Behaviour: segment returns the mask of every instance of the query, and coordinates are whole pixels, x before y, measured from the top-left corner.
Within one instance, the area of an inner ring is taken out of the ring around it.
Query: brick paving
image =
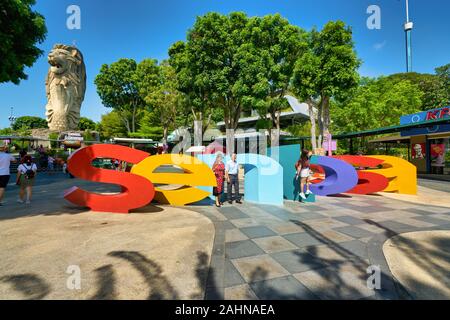
[[[214,222],[216,229],[216,234],[205,299],[406,299],[410,298],[407,294],[391,275],[383,255],[381,246],[389,237],[406,232],[434,229],[450,229],[450,208],[445,208],[407,203],[379,196],[347,196],[343,197],[318,197],[318,202],[311,204],[286,201],[283,208],[249,203],[230,205],[226,204],[221,208],[206,206],[191,206],[187,208],[204,214]],[[382,272],[381,279],[381,290],[370,290],[367,285],[368,274],[366,269],[372,265],[380,266]]]
[[[286,201],[283,207],[259,205],[249,203],[228,205],[216,209],[209,201],[201,205],[193,205],[186,208],[200,213],[209,218],[214,224],[216,231],[206,287],[205,299],[399,299],[410,298],[392,276],[383,254],[382,247],[386,240],[400,233],[425,230],[450,230],[450,209],[404,202],[380,196],[339,196],[333,197],[318,197],[316,203],[302,203]],[[81,211],[68,205],[62,198],[62,192],[67,186],[76,184],[96,192],[115,192],[117,188],[67,179],[59,175],[52,177],[40,175],[35,191],[35,199],[31,206],[18,205],[14,202],[18,189],[12,186],[7,190],[7,205],[1,209],[0,221],[7,218],[42,214],[51,215],[57,212],[76,213]],[[378,265],[381,269],[381,290],[372,290],[367,287],[367,268],[371,265]]]

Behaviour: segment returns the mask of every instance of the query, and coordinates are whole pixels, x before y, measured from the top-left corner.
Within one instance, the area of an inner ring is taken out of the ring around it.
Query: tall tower
[[[407,72],[412,72],[412,57],[411,38],[411,34],[413,27],[413,22],[410,21],[409,16],[409,0],[406,0],[406,22],[404,25],[405,34],[406,38],[406,60]]]

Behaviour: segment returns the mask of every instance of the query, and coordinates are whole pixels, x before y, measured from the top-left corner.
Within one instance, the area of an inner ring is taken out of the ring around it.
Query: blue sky
[[[45,16],[48,32],[46,41],[39,46],[46,52],[32,67],[25,70],[30,78],[19,85],[9,84],[0,84],[0,128],[9,126],[10,107],[14,106],[14,116],[32,115],[44,117],[46,100],[44,83],[48,67],[46,55],[55,43],[76,44],[83,53],[86,61],[88,84],[85,100],[82,107],[82,115],[98,121],[101,115],[108,112],[99,99],[93,81],[102,64],[111,63],[123,57],[132,58],[138,61],[148,57],[159,59],[166,59],[169,46],[176,41],[185,39],[187,30],[192,26],[197,16],[212,11],[227,13],[234,11],[242,11],[251,16],[279,13],[293,23],[307,30],[315,26],[321,28],[327,21],[341,19],[353,28],[357,52],[363,63],[359,72],[365,76],[380,76],[405,71],[405,57],[403,23],[405,22],[405,0],[126,0],[38,0],[35,9]],[[433,73],[435,67],[450,63],[450,20],[448,16],[450,9],[450,0],[410,0],[410,15],[415,25],[413,33],[413,69],[418,72]],[[66,25],[67,16],[66,9],[71,3],[81,7],[81,30],[67,30]],[[381,30],[369,30],[365,24],[369,16],[366,12],[369,5],[378,5],[381,9]]]

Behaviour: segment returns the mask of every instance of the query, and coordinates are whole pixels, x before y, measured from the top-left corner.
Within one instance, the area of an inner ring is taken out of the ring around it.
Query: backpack
[[[32,170],[33,166],[31,165],[30,169],[29,167],[28,169],[26,165],[23,165],[25,169],[27,169],[24,175],[25,175],[26,179],[32,180],[35,176],[35,172]]]

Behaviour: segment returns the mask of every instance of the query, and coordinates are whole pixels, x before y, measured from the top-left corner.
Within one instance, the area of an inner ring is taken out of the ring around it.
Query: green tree
[[[401,81],[396,81],[389,77],[383,77],[376,79],[363,79],[362,83],[354,93],[347,99],[339,103],[334,103],[332,108],[333,114],[333,130],[340,133],[360,131],[362,129],[372,129],[399,124],[399,119],[402,115],[415,113],[421,111],[422,99],[423,94],[418,85],[405,80]]]
[[[257,109],[263,120],[268,115],[271,122],[270,128],[274,127],[280,130],[280,112],[286,109],[289,109],[289,105],[284,97],[288,91],[292,76],[295,64],[299,58],[306,51],[306,32],[300,28],[291,24],[279,14],[250,18],[245,35],[249,38],[246,47],[248,51],[252,52],[251,59],[259,58],[259,63],[252,65],[253,76],[257,81],[253,86],[253,97],[252,106]]]
[[[332,99],[338,100],[343,98],[348,92],[357,87],[359,80],[359,75],[357,72],[360,62],[355,52],[351,28],[346,26],[341,20],[336,22],[328,22],[320,32],[314,29],[310,34],[308,38],[308,49],[297,61],[294,73],[293,82],[293,88],[300,98],[308,103],[311,123],[311,143],[314,150],[322,145],[322,139],[328,130],[331,122],[330,109],[330,104]],[[318,125],[318,136],[316,139],[316,117]],[[314,109],[318,110],[316,116]]]
[[[167,144],[167,140],[169,129],[173,129],[176,122],[179,107],[181,100],[180,93],[177,89],[178,85],[175,70],[166,62],[164,62],[155,69],[151,68],[154,72],[154,74],[150,76],[150,71],[146,73],[148,78],[151,79],[150,84],[141,86],[141,92],[145,101],[149,107],[151,111],[150,115],[158,119],[159,126],[163,128],[163,142]]]
[[[442,95],[443,98],[441,104],[444,105],[450,105],[450,63],[443,66],[436,68],[435,71],[436,74],[439,79]]]
[[[426,110],[438,108],[450,104],[450,88],[445,76],[445,66],[436,69],[436,74],[422,74],[413,72],[394,74],[387,77],[395,82],[408,81],[413,84],[417,85],[422,92],[423,93],[421,110]]]
[[[117,111],[113,111],[107,114],[101,116],[101,120],[98,126],[100,133],[102,139],[106,139],[116,137],[127,137],[128,130],[125,126],[121,116],[119,115]]]
[[[43,128],[48,128],[47,121],[44,119],[39,117],[31,116],[24,116],[16,119],[16,120],[12,126],[13,131],[14,130],[27,130]]]
[[[171,65],[175,67],[179,80],[179,90],[187,95],[187,102],[191,108],[195,120],[203,121],[206,113],[212,108],[222,108],[226,129],[236,129],[242,112],[251,106],[254,97],[258,90],[255,86],[258,80],[254,77],[255,69],[262,69],[261,58],[257,56],[257,50],[251,50],[252,44],[248,42],[247,34],[249,19],[243,12],[235,12],[228,15],[222,15],[218,13],[209,13],[198,18],[188,34],[187,41],[174,44],[169,51]],[[227,136],[230,142],[231,136]]]
[[[96,130],[96,128],[97,124],[92,120],[86,117],[81,117],[78,125],[78,129],[82,131],[91,130]]]
[[[134,59],[121,59],[109,65],[103,64],[101,68],[100,72],[94,81],[97,87],[97,91],[105,106],[114,110],[124,124],[128,133],[134,133],[137,129],[136,125],[139,114],[146,105],[142,98],[140,92],[141,79],[140,78],[141,73],[137,72],[138,65]]]
[[[44,41],[47,31],[44,17],[40,14],[32,10],[32,6],[35,4],[35,0],[2,0],[0,3],[0,67],[0,83],[11,81],[18,85],[21,79],[28,79],[24,71],[24,67],[31,67],[43,51],[36,47],[36,43],[41,43]]]

